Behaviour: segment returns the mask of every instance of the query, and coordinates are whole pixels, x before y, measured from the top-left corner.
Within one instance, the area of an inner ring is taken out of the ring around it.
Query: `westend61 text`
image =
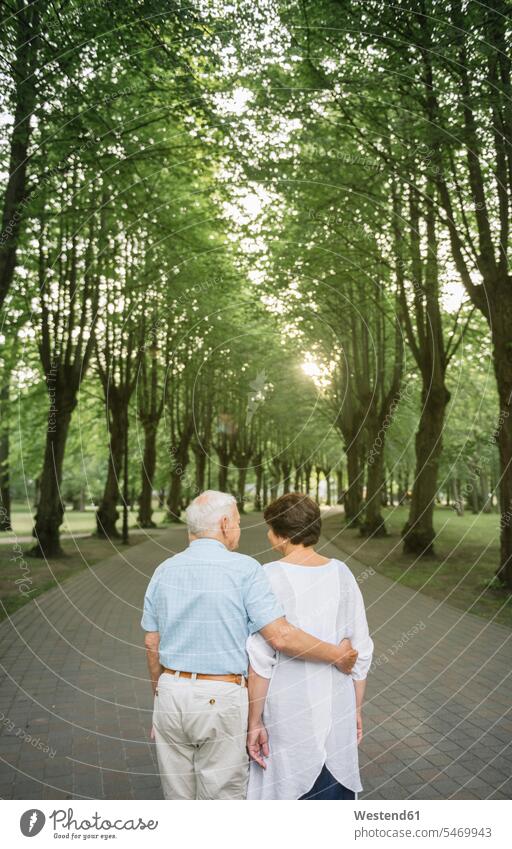
[[[407,820],[420,819],[420,814],[419,810],[414,811],[410,810],[405,810],[398,812],[386,811],[372,812],[355,809],[354,814],[356,820]]]

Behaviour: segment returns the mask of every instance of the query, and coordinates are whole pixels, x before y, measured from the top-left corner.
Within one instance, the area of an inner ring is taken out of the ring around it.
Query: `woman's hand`
[[[357,745],[359,745],[362,739],[363,735],[362,713],[359,708],[356,712],[356,727],[357,741]]]
[[[150,735],[150,740],[154,741],[155,739],[155,734],[154,725],[151,726]]]
[[[261,768],[266,769],[266,764],[264,758],[269,757],[268,734],[264,726],[261,722],[249,727],[247,737],[247,748],[250,758],[256,762]]]
[[[336,664],[339,671],[348,675],[352,672],[353,667],[358,657],[358,652],[353,648],[349,638],[343,638],[339,644],[339,647],[341,654]]]

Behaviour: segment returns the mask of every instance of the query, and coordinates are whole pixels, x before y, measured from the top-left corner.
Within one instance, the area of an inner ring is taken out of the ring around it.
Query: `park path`
[[[140,622],[142,599],[149,579],[157,564],[186,544],[183,526],[163,532],[94,566],[33,601],[0,625],[2,684],[0,692],[0,798],[161,798],[154,747],[149,741],[152,701],[147,680]],[[510,654],[512,632],[397,585],[347,557],[363,591],[375,647],[375,664],[368,683],[364,738],[361,752],[363,796],[371,799],[510,798],[512,794],[512,686]],[[242,550],[265,562],[274,558],[268,548],[261,516],[253,514],[243,519]],[[322,551],[331,556],[342,556],[336,546],[324,540]]]

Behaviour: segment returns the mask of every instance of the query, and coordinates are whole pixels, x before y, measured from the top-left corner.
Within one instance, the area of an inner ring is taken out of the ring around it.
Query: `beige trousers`
[[[196,799],[245,799],[248,779],[248,759],[246,748],[248,709],[247,687],[220,681],[182,678],[163,672],[159,679],[154,701],[153,722],[160,775],[165,799],[185,800]]]

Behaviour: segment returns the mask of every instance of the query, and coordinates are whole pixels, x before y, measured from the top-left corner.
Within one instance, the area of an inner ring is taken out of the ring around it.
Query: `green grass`
[[[436,532],[436,557],[420,558],[403,554],[400,533],[407,516],[407,507],[396,507],[383,510],[389,535],[385,538],[365,539],[356,530],[343,527],[343,514],[325,515],[323,522],[325,534],[343,551],[395,581],[438,600],[443,600],[455,607],[508,626],[512,628],[512,595],[497,585],[494,576],[499,560],[499,515],[465,513],[461,518],[449,508],[436,507],[434,523]]]
[[[34,598],[53,588],[68,578],[124,549],[123,544],[119,541],[113,543],[91,535],[62,541],[64,556],[60,558],[51,558],[48,563],[44,560],[25,556],[34,543],[21,542],[17,539],[31,536],[32,524],[32,515],[26,510],[17,505],[12,512],[13,531],[0,533],[0,620],[13,613]],[[83,513],[71,511],[65,513],[65,521],[61,528],[62,533],[92,533],[95,529],[95,519],[94,510]],[[129,545],[133,546],[145,542],[152,531],[131,535]],[[160,523],[164,515],[162,511],[156,511],[153,516],[155,523]],[[136,511],[129,515],[131,528],[136,524]],[[14,539],[14,542],[7,542],[7,538]],[[1,538],[6,539],[2,544]]]
[[[95,518],[96,507],[88,507],[84,512],[70,510],[66,510],[60,532],[64,534],[83,533],[93,533],[96,527]],[[10,538],[14,535],[21,536],[31,536],[35,511],[33,513],[28,510],[26,504],[16,503],[12,506],[11,515],[13,532],[0,532],[0,545],[3,538]],[[137,510],[128,513],[129,521],[129,527],[135,527],[137,523]],[[164,511],[156,510],[153,515],[153,520],[157,525],[161,523],[164,517]],[[118,525],[120,529],[122,520],[121,511],[118,507],[120,514]]]

